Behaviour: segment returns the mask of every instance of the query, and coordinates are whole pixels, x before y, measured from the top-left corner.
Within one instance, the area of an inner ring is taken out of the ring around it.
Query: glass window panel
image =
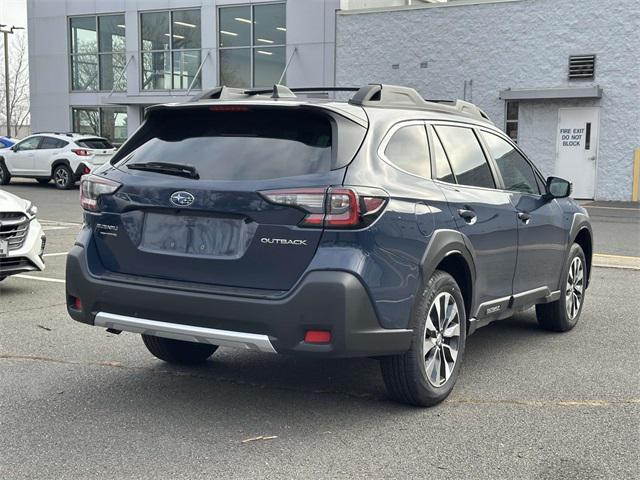
[[[127,137],[127,112],[126,108],[115,107],[113,108],[108,107],[106,108],[102,108],[100,114],[100,128],[101,132],[100,136],[107,138],[116,144],[123,144]]]
[[[491,154],[495,161],[505,184],[505,189],[515,191],[529,193],[540,194],[533,169],[524,157],[509,143],[496,135],[490,133],[482,132],[483,137]]]
[[[73,131],[76,133],[99,135],[99,113],[97,109],[73,108],[72,111],[72,115]]]
[[[169,12],[150,12],[141,14],[141,38],[143,50],[164,50],[169,49],[170,43],[170,37]]]
[[[394,133],[387,145],[384,152],[386,157],[399,168],[405,171],[419,176],[428,178],[430,170],[429,155],[429,151],[425,129],[423,125],[411,125],[401,128]]]
[[[177,51],[173,53],[173,89],[188,89],[193,81],[201,61],[201,55],[199,50],[194,50],[190,51]],[[194,83],[192,88],[200,88],[200,74]]]
[[[40,142],[42,138],[41,136],[37,136],[35,137],[31,137],[17,144],[17,149],[21,151],[24,150],[33,150],[37,149],[38,145]]]
[[[172,47],[176,49],[197,48],[201,48],[201,31],[200,10],[181,10],[173,12],[172,35]]]
[[[464,127],[438,126],[435,128],[446,152],[456,177],[459,184],[489,188],[495,188],[495,184],[489,167],[483,152],[473,130]]]
[[[98,54],[93,55],[73,55],[71,58],[72,90],[98,90]]]
[[[251,10],[249,6],[243,6],[241,7],[227,7],[219,9],[219,47],[242,46],[251,46]]]
[[[269,45],[284,45],[286,42],[286,11],[285,4],[270,4],[266,5],[258,5],[254,6],[254,46]]]
[[[228,49],[220,50],[220,79],[221,85],[244,88],[251,88],[251,48],[244,49]]]
[[[72,53],[96,53],[98,49],[96,26],[96,19],[95,15],[90,17],[74,17],[70,19],[71,39],[71,49]]]
[[[451,170],[451,168],[445,152],[439,139],[431,127],[430,135],[433,141],[434,149],[434,174],[436,179],[450,183],[455,183],[455,179]]]
[[[126,74],[124,71],[126,63],[126,58],[125,54],[100,54],[100,89],[104,91],[108,90],[121,91],[125,91],[127,86],[126,83]],[[116,82],[115,89],[114,86],[114,82]]]
[[[171,89],[170,57],[168,52],[155,52],[151,53],[147,52],[142,54],[142,61],[143,65],[142,72],[142,88],[154,90],[165,89]]]
[[[124,15],[107,15],[98,17],[99,31],[99,46],[100,52],[124,52],[126,49],[125,34],[125,22]]]
[[[519,102],[509,101],[507,103],[507,120],[518,120]]]
[[[286,47],[273,47],[269,48],[257,47],[254,50],[254,87],[264,87],[271,86],[279,82],[280,77],[284,71],[285,65],[285,59]],[[285,78],[281,83],[286,83]]]

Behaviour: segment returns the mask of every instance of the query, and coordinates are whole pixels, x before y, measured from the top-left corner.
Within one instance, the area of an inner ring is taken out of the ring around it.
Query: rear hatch
[[[92,162],[97,165],[102,165],[111,159],[116,151],[116,147],[106,139],[97,137],[95,138],[84,138],[75,142],[79,146],[88,150],[89,153],[94,155]]]
[[[103,169],[103,176],[122,184],[115,194],[101,198],[99,217],[92,216],[97,252],[103,266],[111,272],[160,279],[254,289],[287,290],[300,278],[313,257],[322,234],[322,227],[304,228],[298,226],[308,213],[296,207],[271,203],[260,192],[294,188],[325,187],[342,183],[346,166],[355,155],[366,133],[365,127],[332,111],[298,105],[273,107],[242,105],[198,106],[156,108],[150,112],[144,125],[120,150],[113,160],[114,168]],[[171,170],[181,166],[186,170],[177,173]]]

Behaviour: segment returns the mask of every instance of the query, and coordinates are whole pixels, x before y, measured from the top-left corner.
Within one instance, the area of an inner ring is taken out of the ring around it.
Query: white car
[[[46,268],[42,257],[46,243],[46,237],[40,224],[36,218],[37,208],[30,202],[0,189],[0,281],[13,274],[31,271],[41,271]]]
[[[110,159],[117,149],[107,139],[93,135],[84,135],[72,133],[38,133],[25,138],[11,147],[0,150],[0,185],[5,185],[9,183],[12,177],[22,177],[33,178],[42,183],[46,183],[53,179],[57,188],[62,189],[72,188],[82,175],[87,174]]]

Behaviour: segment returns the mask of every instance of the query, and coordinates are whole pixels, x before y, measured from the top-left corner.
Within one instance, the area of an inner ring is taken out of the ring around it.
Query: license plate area
[[[141,240],[139,247],[141,251],[178,256],[224,259],[240,258],[245,252],[251,242],[257,226],[254,222],[248,222],[244,218],[222,217],[175,214],[167,214],[148,212],[145,216]]]

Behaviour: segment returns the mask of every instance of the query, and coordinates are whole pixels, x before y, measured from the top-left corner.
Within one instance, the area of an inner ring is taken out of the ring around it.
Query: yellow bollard
[[[632,201],[639,201],[640,177],[640,148],[635,150],[633,170],[632,198]]]

